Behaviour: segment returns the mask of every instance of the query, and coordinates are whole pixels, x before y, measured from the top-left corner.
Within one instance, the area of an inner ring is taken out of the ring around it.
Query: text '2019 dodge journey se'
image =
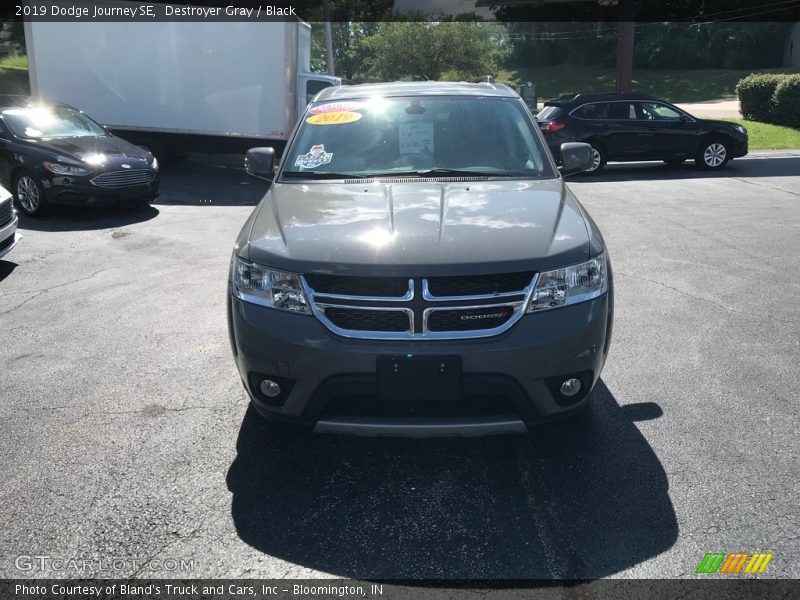
[[[245,163],[248,173],[275,181],[239,234],[232,259],[228,305],[229,330],[237,366],[255,409],[263,416],[312,426],[315,431],[379,435],[473,435],[527,431],[525,426],[573,414],[585,407],[605,361],[611,336],[613,301],[611,268],[602,236],[588,214],[565,185],[562,175],[591,167],[591,150],[587,144],[565,144],[561,149],[562,173],[558,170],[522,100],[505,85],[453,83],[391,83],[327,88],[312,101],[288,144],[278,171],[274,173],[272,148],[250,149]]]

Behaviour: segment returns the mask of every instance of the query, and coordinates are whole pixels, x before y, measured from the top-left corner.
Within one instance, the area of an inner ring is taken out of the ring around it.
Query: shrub
[[[781,74],[752,74],[738,81],[736,91],[739,98],[742,115],[745,119],[772,122],[772,104],[773,96],[778,85],[786,76]]]
[[[792,127],[800,127],[800,74],[785,75],[782,80],[777,86],[771,99],[772,109],[772,117],[775,123]]]

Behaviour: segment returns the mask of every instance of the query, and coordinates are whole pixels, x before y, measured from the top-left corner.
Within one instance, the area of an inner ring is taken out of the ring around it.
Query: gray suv
[[[257,411],[265,417],[306,425],[317,431],[375,435],[476,435],[526,431],[527,426],[577,413],[586,407],[607,355],[612,330],[613,290],[611,267],[603,238],[589,215],[565,185],[563,175],[591,167],[591,153],[588,144],[563,144],[559,171],[523,101],[503,85],[428,82],[376,84],[326,88],[315,97],[291,137],[277,171],[272,148],[251,148],[246,157],[247,172],[274,182],[243,227],[234,248],[229,280],[228,319],[231,342],[239,373]]]

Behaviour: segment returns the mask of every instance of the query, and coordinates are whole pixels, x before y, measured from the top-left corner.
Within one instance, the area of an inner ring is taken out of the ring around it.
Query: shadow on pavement
[[[753,158],[743,157],[732,161],[719,171],[710,171],[699,168],[691,160],[678,167],[672,167],[660,162],[609,163],[598,175],[582,175],[569,177],[567,182],[618,182],[636,180],[674,180],[700,178],[713,178],[742,177],[746,178],[800,176],[800,156],[785,156]]]
[[[16,263],[0,259],[0,283],[5,279],[17,268],[18,264]]]
[[[668,550],[677,539],[678,528],[663,466],[632,420],[659,418],[662,409],[651,403],[620,407],[601,380],[594,393],[594,404],[589,419],[540,427],[528,435],[470,439],[411,440],[388,438],[360,438],[299,434],[264,423],[251,408],[244,417],[237,443],[238,455],[228,471],[227,482],[232,495],[232,516],[240,539],[260,551],[286,561],[344,577],[379,578],[593,578],[612,575]]]
[[[161,174],[161,192],[156,204],[161,205],[226,206],[256,205],[267,191],[269,183],[246,174],[243,167],[244,157],[240,155],[215,155],[193,154],[186,161],[164,167]]]
[[[149,220],[157,216],[159,212],[154,206],[132,207],[81,207],[62,205],[53,205],[51,214],[44,217],[33,218],[18,212],[19,222],[19,228],[24,230],[47,231],[55,232],[62,231],[96,230],[121,227]]]

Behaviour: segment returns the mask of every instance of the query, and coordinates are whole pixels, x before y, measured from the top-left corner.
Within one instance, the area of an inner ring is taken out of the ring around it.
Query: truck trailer
[[[32,96],[48,101],[63,102],[81,110],[116,134],[136,144],[145,146],[160,158],[171,159],[191,151],[218,152],[242,152],[254,145],[272,145],[279,154],[308,101],[321,89],[342,83],[338,78],[310,71],[311,27],[300,21],[240,22],[82,22],[26,21],[25,31]]]

